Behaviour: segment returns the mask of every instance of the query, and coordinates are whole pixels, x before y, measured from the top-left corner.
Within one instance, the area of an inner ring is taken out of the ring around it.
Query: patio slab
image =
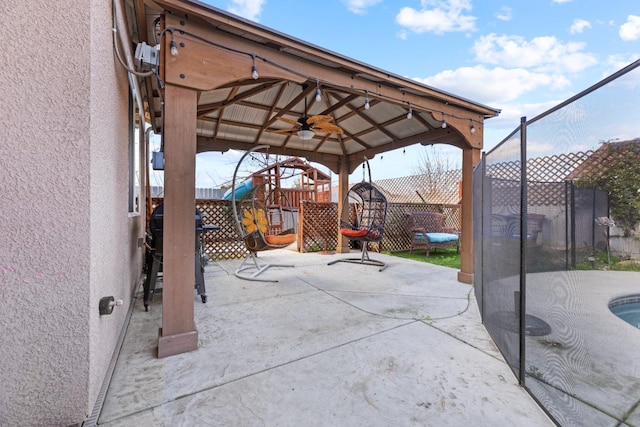
[[[539,426],[554,425],[517,382],[482,326],[471,287],[456,281],[457,270],[371,253],[389,264],[382,273],[376,267],[341,263],[327,267],[327,262],[346,255],[305,254],[278,249],[260,256],[275,262],[294,262],[295,268],[272,268],[262,275],[280,279],[278,283],[241,281],[232,274],[241,261],[210,262],[205,273],[209,302],[203,305],[194,294],[195,318],[199,336],[199,350],[162,359],[156,359],[158,328],[161,322],[161,294],[156,295],[148,313],[138,298],[97,424],[113,426],[148,425],[320,426],[501,425]]]

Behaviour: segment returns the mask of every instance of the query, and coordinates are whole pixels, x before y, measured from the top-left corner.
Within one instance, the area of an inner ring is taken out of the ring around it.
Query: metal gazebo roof
[[[299,156],[324,164],[335,172],[340,158],[348,158],[351,171],[366,157],[417,143],[426,144],[445,143],[460,147],[482,148],[483,119],[499,114],[497,110],[374,67],[305,42],[199,2],[183,0],[129,1],[128,12],[132,41],[167,47],[161,50],[166,65],[159,79],[147,78],[142,86],[147,98],[150,121],[156,133],[162,133],[163,122],[160,80],[197,89],[199,93],[197,112],[198,152],[248,149],[257,144],[269,144],[271,153]],[[311,140],[303,140],[294,133],[284,134],[275,132],[291,126],[279,118],[296,120],[305,115],[305,100],[308,115],[327,115],[344,131],[340,134],[316,133]],[[171,56],[169,46],[174,40],[177,56]]]

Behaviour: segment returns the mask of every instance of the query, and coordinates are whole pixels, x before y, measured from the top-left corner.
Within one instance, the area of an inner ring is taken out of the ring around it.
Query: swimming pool
[[[609,304],[609,308],[613,314],[640,330],[640,295],[632,295],[612,300]]]

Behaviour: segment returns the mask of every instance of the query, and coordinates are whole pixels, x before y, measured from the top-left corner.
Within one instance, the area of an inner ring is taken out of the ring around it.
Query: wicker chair
[[[331,265],[340,262],[347,262],[380,267],[378,271],[383,271],[387,264],[380,260],[370,259],[368,252],[368,242],[381,242],[383,237],[387,208],[387,200],[385,196],[371,181],[371,174],[368,161],[365,156],[363,165],[363,181],[353,186],[347,193],[342,206],[343,212],[339,218],[345,218],[352,205],[356,206],[357,215],[354,223],[340,220],[340,233],[351,240],[359,243],[362,248],[361,258],[342,258],[327,263]],[[367,168],[369,180],[365,182],[364,169]]]
[[[426,248],[426,256],[429,257],[431,249],[446,249],[454,246],[459,253],[459,242],[460,232],[454,228],[450,227],[445,227],[445,215],[440,213],[426,212],[406,212],[409,233],[411,237],[411,252],[415,249],[422,248]]]

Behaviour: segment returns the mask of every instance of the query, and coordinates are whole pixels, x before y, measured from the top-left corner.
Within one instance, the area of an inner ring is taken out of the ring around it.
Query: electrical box
[[[152,152],[152,166],[154,170],[164,170],[164,153],[162,152]]]
[[[147,45],[144,41],[136,46],[135,55],[136,65],[142,69],[150,70],[149,69],[157,68],[159,64],[159,50],[153,46]]]

